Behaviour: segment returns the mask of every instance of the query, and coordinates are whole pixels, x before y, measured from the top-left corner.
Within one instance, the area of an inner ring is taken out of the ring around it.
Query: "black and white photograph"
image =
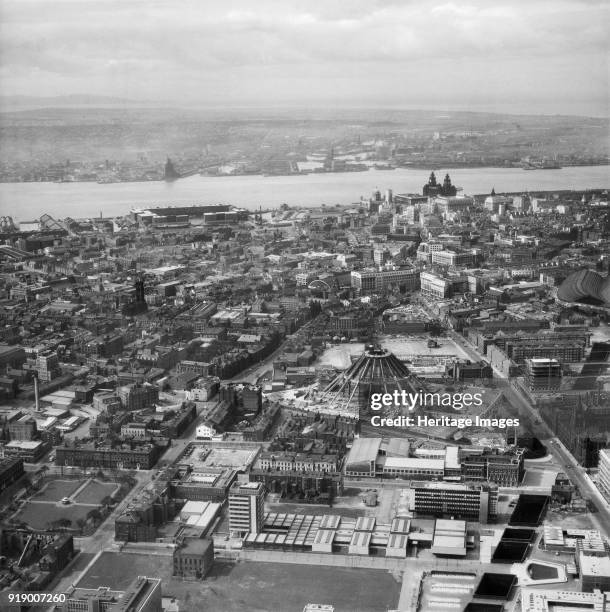
[[[610,612],[610,3],[599,0],[0,0],[0,612]]]

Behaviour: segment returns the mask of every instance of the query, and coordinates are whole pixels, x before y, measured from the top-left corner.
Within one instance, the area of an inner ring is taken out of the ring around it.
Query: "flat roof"
[[[315,544],[332,544],[335,537],[336,532],[334,530],[326,529],[319,529],[316,534],[314,541]]]
[[[433,541],[433,547],[452,548],[456,548],[460,549],[464,548],[464,538],[457,535],[452,536],[444,535],[435,535]]]
[[[407,457],[385,457],[384,468],[403,469],[426,469],[444,471],[445,463],[444,459],[409,458]]]
[[[188,501],[182,508],[181,512],[189,512],[197,514],[202,514],[205,510],[210,502],[196,501]]]
[[[340,516],[336,515],[325,515],[321,517],[320,525],[320,529],[335,529],[339,527],[340,521]]]
[[[371,533],[363,531],[354,531],[350,541],[350,546],[361,546],[359,547],[369,546],[371,538]]]
[[[453,468],[460,468],[459,453],[459,447],[455,446],[450,446],[445,449],[446,450],[445,455],[445,463],[446,467]]]
[[[389,537],[387,547],[391,549],[405,549],[407,545],[408,541],[408,536],[404,534],[393,533]]]
[[[237,483],[239,486],[239,488],[254,489],[258,489],[261,485],[262,487],[262,483],[256,482],[250,482],[246,483]]]
[[[458,532],[462,532],[462,533],[466,531],[466,521],[462,520],[446,519],[437,519],[435,523],[435,532],[440,531]]]
[[[184,545],[176,551],[179,553],[194,554],[201,554],[208,550],[210,546],[213,546],[212,540],[206,538],[192,537],[188,537],[184,539]]]
[[[579,558],[579,563],[582,575],[610,577],[610,557],[603,557],[587,555],[581,552]]]
[[[34,449],[38,447],[44,443],[41,441],[28,441],[17,440],[6,443],[6,447],[14,448],[29,449]]]
[[[382,440],[381,438],[358,438],[353,441],[352,447],[349,452],[346,464],[361,463],[375,461],[378,455]]]
[[[394,518],[391,523],[390,532],[398,534],[408,534],[410,529],[410,525],[411,521],[407,518]]]
[[[523,588],[521,593],[522,607],[522,612],[546,612],[553,607],[570,609],[570,604],[574,604],[582,609],[597,610],[602,610],[604,605],[605,595],[599,591],[595,593],[586,593],[575,591],[559,591],[554,589],[543,591],[532,588]]]
[[[356,520],[355,531],[373,531],[377,520],[373,517],[360,517]]]

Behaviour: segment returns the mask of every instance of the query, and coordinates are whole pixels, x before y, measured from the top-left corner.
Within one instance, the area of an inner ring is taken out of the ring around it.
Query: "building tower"
[[[423,186],[423,190],[422,192],[424,196],[434,197],[439,194],[440,187],[437,183],[435,173],[432,171],[427,184]]]
[[[168,157],[165,165],[164,176],[165,181],[172,181],[180,178],[180,173],[178,173],[173,164],[170,158]]]
[[[452,185],[450,177],[448,172],[445,177],[441,191],[441,195],[448,197],[454,196],[458,193],[456,187]]]
[[[265,489],[263,483],[257,482],[241,483],[235,482],[229,492],[229,525],[230,531],[238,532],[242,534],[247,533],[260,533],[263,527],[264,513],[264,503]]]
[[[141,276],[137,278],[134,286],[135,288],[135,299],[136,303],[140,304],[145,302],[145,294],[144,281]]]
[[[417,393],[418,389],[415,385],[415,380],[405,365],[393,354],[387,350],[373,345],[367,345],[362,355],[347,369],[336,376],[324,390],[319,400],[321,404],[328,408],[332,407],[351,413],[355,417],[370,413],[370,398],[373,393],[391,393],[395,391],[411,393]],[[388,407],[386,411],[388,415],[392,411],[401,412],[399,407],[392,408]]]

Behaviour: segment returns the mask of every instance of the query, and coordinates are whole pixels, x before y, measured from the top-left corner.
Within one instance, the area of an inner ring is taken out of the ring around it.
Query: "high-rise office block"
[[[264,485],[259,482],[252,482],[248,483],[235,483],[229,493],[229,530],[244,533],[249,532],[254,533],[258,533],[262,530],[264,515],[264,498],[265,492]]]
[[[562,375],[560,363],[556,359],[542,358],[525,359],[525,378],[529,389],[533,391],[559,389],[561,385]]]

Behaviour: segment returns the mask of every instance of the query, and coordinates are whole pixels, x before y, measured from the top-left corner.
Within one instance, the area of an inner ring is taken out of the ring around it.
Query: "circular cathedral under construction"
[[[416,393],[415,380],[407,368],[394,354],[387,350],[373,345],[367,345],[362,355],[349,367],[334,378],[324,390],[318,400],[324,407],[339,409],[361,416],[370,412],[370,396],[375,393],[385,394],[396,391],[410,393]],[[384,409],[384,414],[401,413],[400,407],[391,406]]]

